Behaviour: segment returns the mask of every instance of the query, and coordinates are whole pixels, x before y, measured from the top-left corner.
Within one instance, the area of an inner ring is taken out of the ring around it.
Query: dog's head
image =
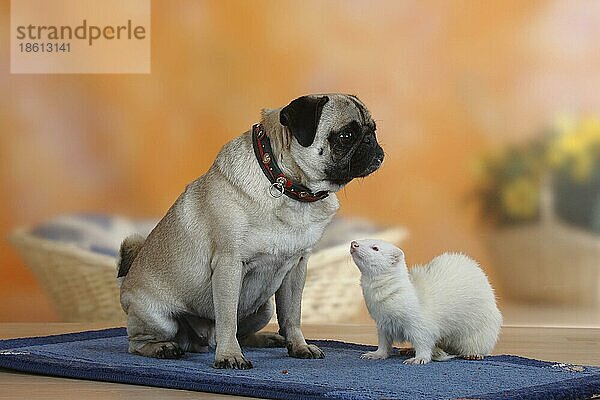
[[[279,111],[279,122],[287,128],[293,137],[291,148],[295,160],[303,171],[311,180],[324,182],[333,190],[338,190],[353,179],[359,177],[365,177],[377,170],[383,162],[384,153],[376,138],[376,125],[364,104],[355,96],[343,94],[329,94],[325,95],[310,95],[297,98]]]

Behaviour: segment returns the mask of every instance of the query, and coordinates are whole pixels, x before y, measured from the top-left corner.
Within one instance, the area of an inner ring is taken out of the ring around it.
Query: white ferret
[[[425,266],[414,266],[408,271],[403,251],[389,242],[366,240],[352,241],[350,251],[355,262],[362,274],[361,285],[368,310],[377,324],[378,334],[378,347],[376,351],[363,354],[362,359],[384,359],[390,355],[393,343],[407,341],[415,348],[415,356],[403,362],[409,364],[425,364],[432,360],[441,361],[458,356],[467,359],[480,359],[490,354],[497,341],[502,320],[501,314],[497,307],[493,290],[485,274],[474,260],[463,254],[445,253],[436,257]]]

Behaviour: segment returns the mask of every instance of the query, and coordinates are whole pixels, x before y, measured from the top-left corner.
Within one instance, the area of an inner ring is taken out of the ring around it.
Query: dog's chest
[[[303,253],[307,250],[312,248],[321,236],[322,230],[311,228],[302,229],[298,227],[289,226],[285,228],[275,225],[266,225],[255,230],[249,239],[252,243],[249,247],[249,251],[246,257],[247,260],[254,260],[264,258],[271,262],[280,258],[285,259],[296,254]]]
[[[330,218],[323,218],[317,221],[302,221],[303,215],[294,214],[282,215],[273,214],[263,217],[251,230],[245,240],[246,251],[243,258],[244,268],[244,275],[242,295],[240,299],[240,309],[250,311],[267,301],[279,288],[285,276],[315,244],[321,236]]]
[[[247,231],[244,245],[246,250],[243,258],[247,261],[265,258],[271,263],[279,259],[285,260],[298,254],[304,253],[312,248],[320,238],[326,226],[333,216],[333,212],[329,212],[322,207],[302,207],[292,202],[292,206],[273,209],[269,212],[262,212],[253,219],[251,226]]]
[[[314,246],[322,234],[324,227],[308,227],[304,229],[297,226],[284,226],[283,224],[272,221],[264,221],[265,223],[255,228],[247,239],[247,250],[243,260],[245,273],[255,273],[268,275],[275,277],[282,273],[286,273],[289,269],[289,263],[292,259],[297,260]]]

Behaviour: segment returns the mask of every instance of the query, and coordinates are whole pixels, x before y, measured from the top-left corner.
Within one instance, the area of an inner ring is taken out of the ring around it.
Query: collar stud
[[[275,198],[279,198],[283,195],[300,202],[314,202],[325,198],[329,195],[329,191],[322,191],[315,193],[311,192],[310,189],[301,184],[288,179],[283,173],[279,167],[273,154],[270,140],[263,127],[259,124],[255,124],[252,128],[251,134],[254,152],[261,169],[271,184],[268,190],[270,195]]]

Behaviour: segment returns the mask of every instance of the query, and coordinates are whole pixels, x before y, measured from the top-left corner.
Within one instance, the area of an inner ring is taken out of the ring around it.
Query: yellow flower
[[[511,182],[501,190],[501,203],[505,213],[509,216],[514,218],[523,219],[534,218],[538,210],[539,192],[536,184],[529,179],[524,177],[520,177]]]
[[[585,138],[578,132],[574,132],[576,133],[565,135],[559,140],[559,147],[562,152],[568,156],[573,157],[577,157],[584,153],[586,148]]]
[[[546,158],[549,164],[554,167],[562,167],[567,166],[568,170],[573,178],[579,181],[583,181],[589,178],[589,177],[600,147],[600,118],[596,117],[589,117],[576,121],[564,117],[555,123],[556,130],[559,134],[550,143],[547,151]]]

